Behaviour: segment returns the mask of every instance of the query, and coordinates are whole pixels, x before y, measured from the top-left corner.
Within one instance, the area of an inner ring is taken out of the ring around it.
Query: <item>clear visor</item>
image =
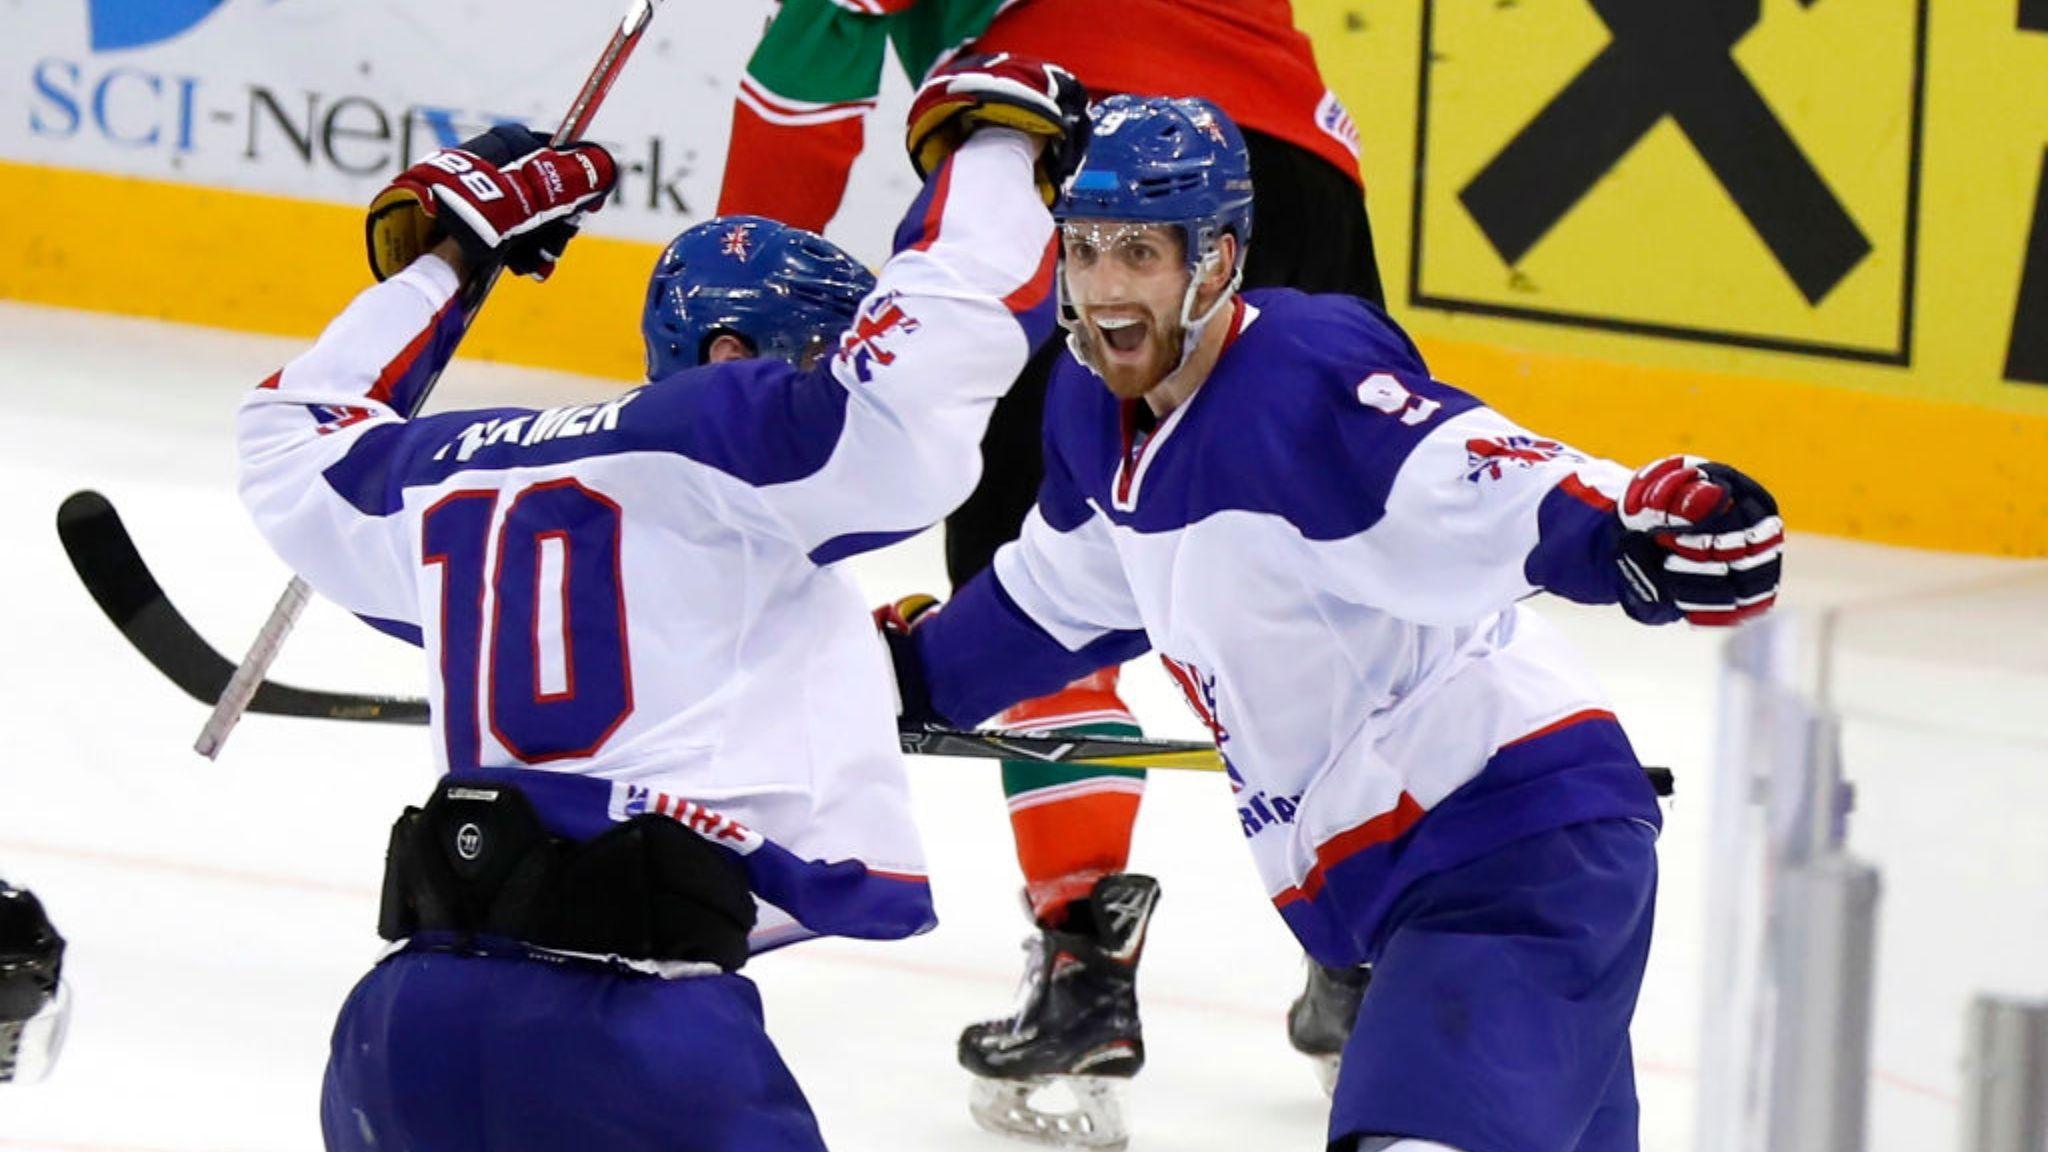
[[[1106,220],[1071,220],[1060,224],[1063,252],[1081,256],[1118,258],[1130,255],[1142,244],[1166,249],[1169,255],[1180,249],[1180,231],[1176,226],[1154,223]]]

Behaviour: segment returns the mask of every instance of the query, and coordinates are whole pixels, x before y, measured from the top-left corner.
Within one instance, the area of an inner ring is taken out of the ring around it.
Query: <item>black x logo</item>
[[[1810,304],[1819,302],[1872,250],[1869,242],[1730,54],[1735,46],[1760,20],[1762,0],[1587,0],[1613,35],[1610,44],[1462,190],[1460,198],[1500,255],[1514,265],[1667,115],[1675,121]]]
[[[2048,385],[2048,153],[2044,153],[2024,269],[2012,329],[2004,375],[2007,380]],[[2017,24],[2022,32],[2048,32],[2048,0],[2020,0]]]

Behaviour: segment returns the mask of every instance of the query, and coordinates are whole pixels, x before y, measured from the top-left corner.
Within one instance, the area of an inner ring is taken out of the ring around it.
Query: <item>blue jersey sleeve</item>
[[[1421,624],[1457,624],[1483,617],[1541,589],[1585,603],[1614,602],[1620,589],[1614,553],[1620,527],[1611,506],[1629,477],[1626,469],[1519,426],[1472,395],[1434,379],[1413,346],[1382,313],[1341,297],[1279,299],[1261,320],[1277,325],[1263,337],[1308,382],[1267,425],[1278,429],[1275,446],[1261,446],[1253,487],[1283,482],[1289,489],[1265,497],[1310,537],[1334,548],[1346,598]]]

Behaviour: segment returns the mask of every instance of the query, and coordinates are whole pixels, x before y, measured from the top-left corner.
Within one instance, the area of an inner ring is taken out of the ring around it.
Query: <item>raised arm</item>
[[[672,420],[678,451],[739,477],[784,533],[824,564],[923,530],[964,501],[979,475],[979,445],[990,411],[1052,327],[1053,226],[1043,192],[1071,162],[1085,118],[1085,95],[1065,72],[1033,61],[968,59],[926,84],[913,104],[909,142],[928,179],[896,234],[896,249],[828,363],[802,373],[772,367],[726,372],[728,380],[678,380],[674,400],[648,388],[650,405],[693,404],[696,415]]]
[[[339,470],[374,469],[395,442],[390,436],[369,437],[374,429],[403,427],[402,410],[448,358],[461,332],[458,275],[445,256],[430,255],[358,296],[327,328],[315,345],[268,379],[243,401],[236,421],[240,494],[259,530],[284,562],[327,598],[362,616],[403,625],[417,624],[408,559],[394,548],[377,502],[363,508],[352,491],[329,480]]]
[[[457,148],[442,150],[406,170],[372,203],[368,231],[372,270],[381,282],[360,294],[308,349],[246,397],[236,419],[240,493],[258,527],[283,560],[324,595],[358,614],[402,632],[416,621],[408,556],[395,547],[387,522],[399,490],[396,460],[419,437],[404,418],[453,353],[464,326],[459,298],[468,266],[495,257],[517,272],[545,278],[581,213],[600,201],[616,175],[610,156],[593,144],[554,149],[528,130],[503,125]]]

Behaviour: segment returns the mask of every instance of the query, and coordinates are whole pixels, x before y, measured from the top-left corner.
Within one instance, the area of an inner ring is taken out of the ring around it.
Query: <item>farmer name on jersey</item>
[[[507,418],[495,418],[470,424],[453,440],[436,452],[434,460],[444,460],[453,448],[457,462],[467,462],[478,451],[486,447],[502,444],[529,447],[551,440],[570,438],[616,429],[622,409],[640,394],[637,389],[605,403],[553,408],[530,414]]]

